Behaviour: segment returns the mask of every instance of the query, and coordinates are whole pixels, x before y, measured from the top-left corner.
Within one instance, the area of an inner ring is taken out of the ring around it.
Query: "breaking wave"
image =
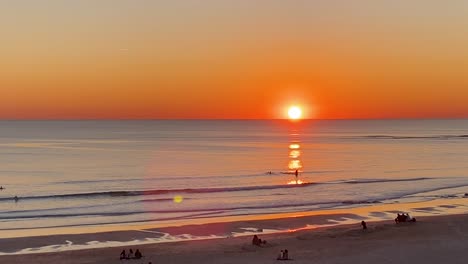
[[[364,179],[348,180],[325,182],[308,182],[301,184],[288,184],[274,185],[252,186],[228,187],[204,188],[163,189],[141,190],[117,191],[106,191],[82,193],[58,194],[45,195],[41,196],[31,196],[19,197],[20,200],[32,200],[55,199],[81,199],[105,197],[121,197],[144,196],[151,196],[168,194],[189,193],[195,194],[200,193],[212,193],[235,192],[267,190],[279,189],[302,188],[308,188],[316,185],[331,184],[365,184],[374,183],[397,182],[402,182],[421,181],[434,179],[436,178],[428,178],[423,177],[419,178],[387,179]],[[172,199],[166,198],[160,199],[148,199],[149,201],[153,200],[158,201],[169,201]],[[11,201],[12,197],[2,197],[0,201]]]

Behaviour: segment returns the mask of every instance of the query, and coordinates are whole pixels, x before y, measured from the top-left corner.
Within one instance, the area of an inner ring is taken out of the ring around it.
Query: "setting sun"
[[[302,111],[299,107],[295,106],[291,106],[288,110],[288,115],[290,119],[294,119],[295,120],[300,119],[302,115]]]

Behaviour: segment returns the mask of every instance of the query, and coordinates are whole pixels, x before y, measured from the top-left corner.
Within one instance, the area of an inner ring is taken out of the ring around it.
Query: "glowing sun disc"
[[[297,106],[293,106],[288,109],[288,115],[290,119],[297,119],[301,118],[302,114],[302,110],[298,107]]]

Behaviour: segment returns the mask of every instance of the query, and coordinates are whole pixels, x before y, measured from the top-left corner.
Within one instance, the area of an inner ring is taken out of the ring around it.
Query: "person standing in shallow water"
[[[295,171],[296,185],[298,182],[298,170]]]

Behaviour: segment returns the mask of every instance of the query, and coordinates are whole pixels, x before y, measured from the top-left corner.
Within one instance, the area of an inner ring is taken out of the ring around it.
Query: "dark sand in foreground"
[[[419,217],[417,223],[409,223],[397,224],[391,221],[374,222],[368,223],[368,230],[362,230],[358,222],[354,225],[345,225],[333,227],[274,234],[259,236],[268,241],[267,246],[263,247],[251,246],[251,237],[242,237],[145,245],[138,246],[145,256],[144,260],[119,260],[119,253],[124,248],[109,248],[22,255],[0,256],[0,263],[47,263],[51,264],[74,263],[121,263],[136,264],[152,262],[153,263],[256,263],[284,263],[284,261],[277,261],[276,258],[281,249],[288,249],[290,256],[294,259],[287,263],[404,263],[468,263],[468,215]]]

